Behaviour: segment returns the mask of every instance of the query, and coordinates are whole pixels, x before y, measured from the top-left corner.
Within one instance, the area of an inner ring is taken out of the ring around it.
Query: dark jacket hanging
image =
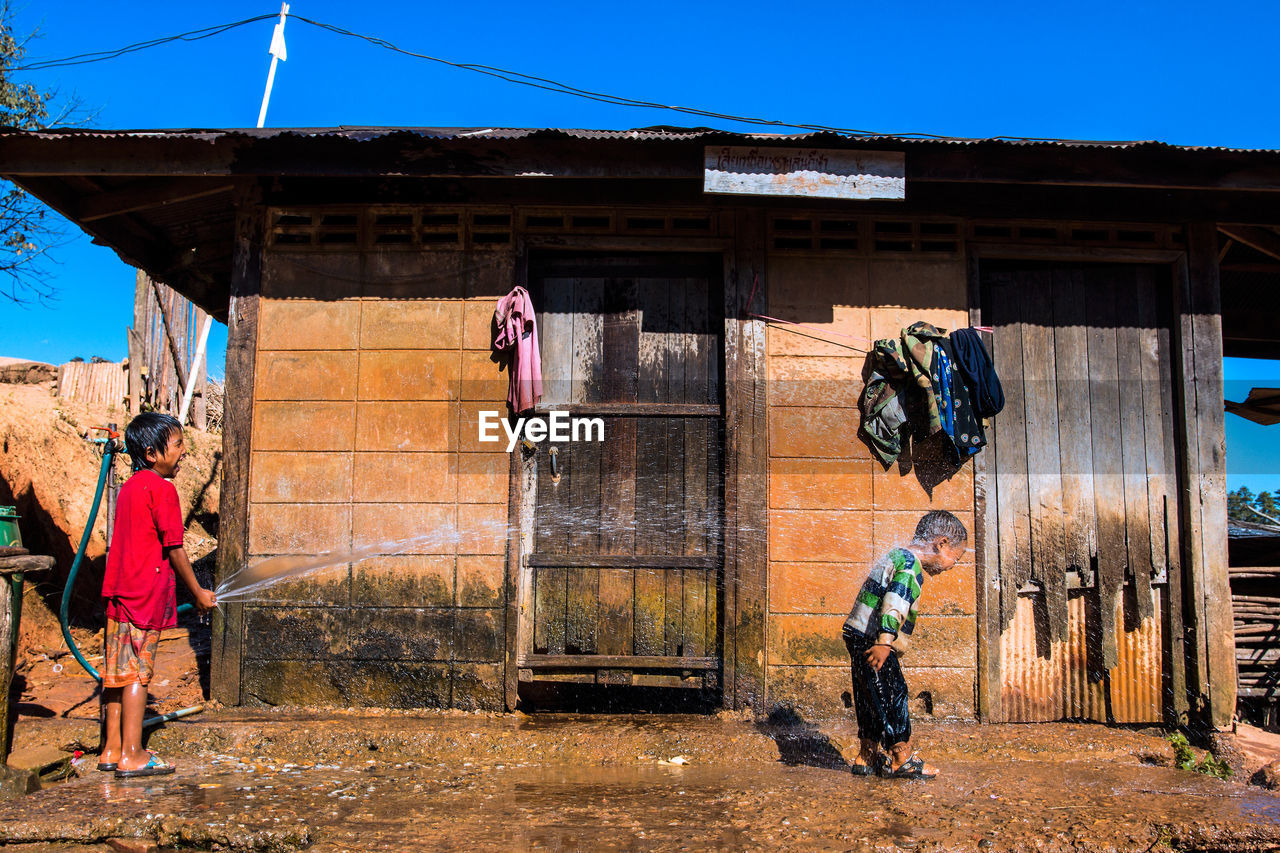
[[[1005,401],[1001,384],[991,359],[977,332],[969,328],[961,328],[951,332],[950,339],[961,376],[968,388],[974,416],[979,419],[996,415],[1003,409]]]

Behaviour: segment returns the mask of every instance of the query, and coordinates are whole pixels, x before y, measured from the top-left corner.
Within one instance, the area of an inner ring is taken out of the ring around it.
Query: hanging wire
[[[892,133],[747,116],[637,99],[581,88],[547,78],[484,64],[457,62],[403,48],[390,41],[298,15],[290,15],[289,18],[346,38],[353,38],[392,52],[495,78],[510,83],[617,106],[668,111],[700,117],[755,125],[826,132],[859,137],[886,137],[977,141],[972,138],[962,138],[916,131]],[[45,70],[104,61],[173,42],[192,42],[214,37],[243,26],[280,17],[278,11],[237,21],[139,42],[114,49],[84,53],[62,58],[30,62],[7,69],[12,72]],[[1070,142],[1075,140],[1046,137],[996,136],[988,139],[1000,141],[1048,142]]]
[[[231,23],[212,26],[175,35],[155,38],[110,50],[90,52],[57,59],[30,62],[23,65],[14,66],[8,71],[34,71],[87,64],[117,58],[121,56],[177,41],[192,42],[214,37],[242,26],[278,17],[278,13],[253,17]]]

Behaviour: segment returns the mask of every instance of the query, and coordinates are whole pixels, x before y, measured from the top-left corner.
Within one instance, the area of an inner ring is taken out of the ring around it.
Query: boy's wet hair
[[[175,417],[167,413],[151,412],[141,412],[130,421],[125,431],[125,445],[132,462],[132,470],[137,471],[151,468],[152,464],[146,457],[146,450],[150,448],[161,454],[167,447],[171,436],[175,433],[181,433],[181,424]]]
[[[918,523],[913,537],[916,542],[928,542],[945,535],[952,544],[962,544],[968,541],[968,533],[963,523],[953,513],[943,510],[934,510],[925,514]]]

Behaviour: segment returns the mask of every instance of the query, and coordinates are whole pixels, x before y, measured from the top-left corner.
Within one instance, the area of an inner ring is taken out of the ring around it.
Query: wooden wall
[[[512,284],[512,263],[508,252],[267,252],[263,266],[253,390],[252,454],[248,479],[248,562],[279,555],[343,552],[434,533],[436,537],[407,548],[388,543],[384,554],[273,588],[266,601],[245,606],[241,699],[245,703],[501,709],[503,705],[504,578],[509,463],[500,446],[477,444],[476,411],[503,408],[507,381],[488,357],[493,304]]]
[[[932,508],[951,509],[973,532],[973,484],[971,464],[936,486],[932,481],[938,466],[927,457],[915,460],[911,470],[883,469],[857,435],[864,351],[872,339],[898,336],[902,327],[921,319],[948,330],[967,321],[967,275],[962,258],[823,256],[773,252],[768,261],[769,314],[834,334],[772,324],[768,331],[769,431],[767,692],[771,706],[790,705],[808,715],[830,715],[844,708],[850,686],[849,656],[841,638],[841,628],[869,565],[880,553],[909,540],[920,515]],[[974,567],[971,558],[944,575],[925,580],[912,652],[903,659],[916,713],[973,717],[976,649]]]

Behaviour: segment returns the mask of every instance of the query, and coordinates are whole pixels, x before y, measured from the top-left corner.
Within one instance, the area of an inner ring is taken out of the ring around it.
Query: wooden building
[[[1226,545],[1222,354],[1275,355],[1280,273],[1280,156],[1276,152],[1181,148],[1154,143],[1082,143],[742,135],[706,130],[581,131],[339,128],[319,130],[0,133],[1,170],[138,266],[230,324],[219,572],[269,556],[400,545],[323,577],[277,588],[268,600],[228,606],[214,628],[213,694],[225,703],[511,709],[527,689],[699,689],[723,707],[841,713],[850,679],[840,628],[869,560],[908,537],[923,510],[952,509],[973,532],[973,560],[926,584],[908,676],[919,713],[997,720],[1230,720],[1236,692]],[[866,349],[918,319],[946,329],[985,323],[1008,399],[983,452],[956,469],[926,440],[886,471],[857,436]],[[490,350],[494,304],[516,284],[528,285],[538,312],[548,408],[605,421],[605,442],[538,443],[531,451],[478,441],[481,411],[505,411],[507,379]]]

